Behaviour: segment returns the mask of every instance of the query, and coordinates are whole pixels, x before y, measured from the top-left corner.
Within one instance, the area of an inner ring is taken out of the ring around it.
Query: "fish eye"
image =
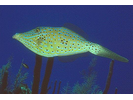
[[[36,33],[40,32],[40,28],[38,26],[35,30]]]

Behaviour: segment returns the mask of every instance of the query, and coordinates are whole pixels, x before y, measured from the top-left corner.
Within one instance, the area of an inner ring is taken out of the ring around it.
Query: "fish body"
[[[67,56],[77,54],[88,52],[92,53],[92,54],[96,55],[113,59],[124,62],[128,62],[128,59],[125,58],[117,54],[102,46],[96,43],[95,43],[88,41],[84,38],[75,32],[65,27],[38,27],[34,29],[27,32],[21,33],[17,33],[12,37],[15,39],[16,39],[24,45],[29,49],[35,53],[42,56],[47,57],[63,56]]]

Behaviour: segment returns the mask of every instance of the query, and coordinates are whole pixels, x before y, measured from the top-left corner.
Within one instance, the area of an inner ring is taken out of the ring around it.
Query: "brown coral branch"
[[[32,90],[32,94],[37,94],[38,92],[39,85],[40,79],[40,74],[42,62],[42,56],[40,56],[36,54],[36,62],[34,70],[34,76]]]
[[[52,70],[54,59],[55,58],[52,57],[48,58],[48,59],[47,63],[44,77],[41,88],[41,94],[46,94],[47,92],[47,88],[49,81]]]
[[[59,94],[61,83],[61,82],[60,80],[57,92],[57,94]]]
[[[6,94],[4,93],[6,93],[5,90],[7,86],[8,73],[8,71],[5,71],[4,74],[2,81],[2,93]]]
[[[106,83],[106,84],[103,94],[107,94],[108,91],[110,86],[111,80],[111,79],[113,72],[114,61],[113,59],[110,63],[110,66],[108,76]]]
[[[54,86],[54,88],[52,94],[56,93],[55,92],[57,80],[56,79]]]
[[[116,95],[118,90],[116,86],[115,91],[115,93]]]

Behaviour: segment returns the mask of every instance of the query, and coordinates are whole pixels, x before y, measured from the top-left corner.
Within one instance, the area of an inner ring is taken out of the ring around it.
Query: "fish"
[[[29,66],[27,64],[23,63],[22,64],[25,68],[29,69]]]
[[[60,27],[37,27],[29,31],[22,33],[16,33],[16,34],[12,36],[12,38],[17,40],[23,44],[23,45],[36,54],[41,55],[39,56],[50,57],[60,57],[74,55],[89,52],[97,56],[105,57],[108,58],[119,61],[123,62],[127,62],[130,61],[126,58],[119,55],[108,49],[97,43],[92,43],[94,42],[89,41],[82,36],[76,32],[64,26]]]

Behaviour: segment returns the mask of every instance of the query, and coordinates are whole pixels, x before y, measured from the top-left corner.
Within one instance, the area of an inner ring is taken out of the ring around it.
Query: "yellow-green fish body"
[[[88,41],[84,38],[75,32],[65,27],[38,27],[34,29],[27,32],[21,33],[17,33],[12,37],[19,41],[29,49],[35,53],[42,56],[47,57],[63,56],[67,56],[81,53],[88,52],[89,52],[96,55],[113,59],[124,62],[128,62],[128,59],[125,58],[111,51],[106,48],[103,47],[98,44]]]

